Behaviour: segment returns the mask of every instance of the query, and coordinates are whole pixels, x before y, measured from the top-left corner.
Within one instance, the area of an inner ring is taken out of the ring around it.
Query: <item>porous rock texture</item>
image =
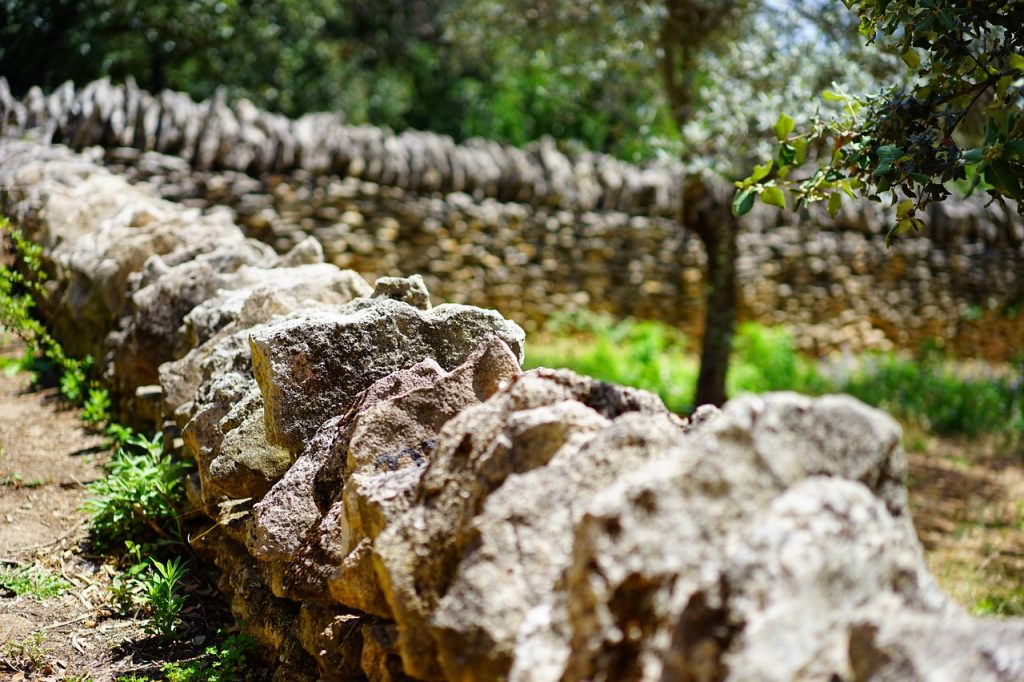
[[[720,410],[702,408],[690,421],[669,413],[657,397],[561,370],[521,370],[525,338],[519,326],[491,310],[431,302],[422,278],[380,278],[373,287],[357,275],[324,263],[316,241],[303,241],[282,257],[246,237],[222,214],[202,216],[110,174],[89,157],[52,145],[0,138],[0,184],[4,211],[43,247],[52,282],[46,308],[59,314],[53,329],[66,344],[93,352],[126,417],[155,421],[196,468],[186,489],[206,520],[192,534],[194,547],[221,569],[220,588],[274,666],[276,680],[958,680],[1024,680],[1024,621],[973,619],[939,592],[927,569],[909,514],[899,427],[890,417],[842,395],[812,399],[788,393],[737,398]],[[201,154],[227,154],[202,136]]]

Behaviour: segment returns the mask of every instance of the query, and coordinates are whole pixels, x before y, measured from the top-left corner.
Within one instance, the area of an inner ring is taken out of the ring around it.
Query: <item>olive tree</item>
[[[897,207],[889,235],[924,226],[918,212],[929,203],[947,199],[954,191],[965,195],[982,189],[996,201],[1018,200],[1017,209],[1023,214],[1021,179],[1024,175],[1024,2],[1000,0],[964,0],[955,2],[867,0],[843,0],[846,7],[856,13],[864,42],[895,44],[912,76],[909,82],[893,84],[868,97],[839,92],[829,94],[844,105],[840,116],[816,117],[802,127],[784,115],[779,119],[777,155],[739,184],[734,205],[738,214],[748,210],[755,197],[783,205],[788,194],[796,204],[825,200],[833,213],[840,208],[844,196],[862,195],[874,201],[889,201]],[[799,170],[806,147],[824,150],[819,162]]]
[[[874,88],[880,76],[891,77],[897,59],[867,50],[857,38],[857,26],[839,6],[814,0],[625,0],[496,0],[465,4],[453,26],[457,38],[497,46],[510,35],[530,52],[547,51],[565,72],[623,74],[648,94],[650,111],[666,112],[672,123],[670,134],[650,137],[663,157],[673,158],[687,169],[679,222],[698,236],[707,254],[705,321],[696,402],[720,404],[726,400],[725,384],[738,308],[736,276],[738,218],[731,209],[731,182],[745,176],[753,162],[771,152],[776,114],[781,109],[796,110],[795,123],[808,124],[818,108],[824,114],[837,111],[841,103],[820,98],[821,91],[860,92]]]

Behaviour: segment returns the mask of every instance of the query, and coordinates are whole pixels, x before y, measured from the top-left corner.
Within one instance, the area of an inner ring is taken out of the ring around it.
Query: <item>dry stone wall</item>
[[[130,83],[118,86],[100,80],[76,91],[69,83],[48,96],[36,89],[17,102],[0,80],[0,125],[11,131],[33,130],[45,139],[81,149],[102,145],[106,164],[133,181],[148,181],[166,198],[209,211],[228,206],[247,235],[256,237],[283,253],[312,235],[322,244],[327,261],[370,277],[419,271],[431,291],[447,300],[500,309],[528,329],[556,313],[586,308],[665,320],[696,334],[701,329],[704,254],[696,237],[677,222],[682,169],[669,165],[633,166],[599,154],[564,155],[548,140],[520,150],[480,139],[457,145],[447,137],[414,131],[398,134],[374,127],[345,125],[340,115],[314,114],[293,120],[258,110],[245,100],[230,105],[219,99],[196,103],[181,93],[148,94]],[[927,338],[972,355],[1006,360],[1019,352],[1024,326],[1024,224],[1013,208],[987,205],[980,199],[959,204],[947,203],[930,209],[926,232],[902,236],[890,250],[883,243],[889,216],[872,205],[848,205],[834,221],[817,211],[794,216],[760,209],[744,220],[740,237],[739,279],[742,317],[794,327],[799,344],[810,350],[911,347]]]
[[[520,369],[526,335],[496,311],[455,304],[433,305],[422,277],[378,277],[373,288],[354,272],[325,263],[317,241],[305,239],[283,255],[244,235],[225,213],[204,214],[161,199],[151,187],[133,185],[66,147],[0,137],[0,195],[4,211],[42,248],[53,282],[44,305],[63,343],[94,354],[130,418],[153,421],[196,467],[188,482],[189,502],[204,519],[191,535],[194,547],[221,569],[220,588],[267,654],[277,680],[891,680],[1019,680],[1024,678],[1024,620],[975,620],[937,591],[911,524],[899,427],[890,417],[842,395],[811,399],[787,393],[743,398],[684,420],[668,412],[657,396],[563,371]]]

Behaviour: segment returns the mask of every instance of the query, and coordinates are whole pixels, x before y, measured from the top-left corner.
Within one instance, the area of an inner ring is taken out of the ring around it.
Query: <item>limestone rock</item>
[[[851,624],[885,624],[893,613],[908,612],[951,618],[961,614],[938,589],[926,568],[922,551],[911,528],[893,517],[879,499],[861,484],[838,477],[812,477],[795,485],[777,498],[731,550],[720,593],[707,601],[722,601],[718,614],[731,633],[719,665],[736,677],[774,682],[852,677],[849,643]],[[706,647],[697,627],[715,619],[707,611],[695,612],[692,598],[677,623],[666,675],[682,678],[691,673],[693,658]],[[713,628],[702,637],[716,638]]]
[[[422,310],[430,310],[431,305],[428,291],[421,275],[415,274],[408,278],[390,277],[380,277],[376,281],[372,298],[386,298],[401,301]]]
[[[728,403],[719,416],[695,428],[669,454],[624,477],[594,498],[575,532],[572,567],[567,571],[569,640],[567,676],[600,679],[657,679],[662,673],[672,635],[685,612],[697,621],[694,627],[714,630],[722,619],[716,615],[728,598],[721,585],[743,530],[761,519],[776,497],[806,478],[825,475],[862,481],[884,502],[892,525],[901,529],[903,541],[916,548],[904,497],[895,492],[904,474],[899,447],[900,429],[892,419],[845,396],[813,400],[792,394],[770,394],[759,397],[742,397]],[[725,631],[698,653],[708,658],[703,667],[721,665],[721,654],[733,635]]]
[[[173,267],[167,267],[160,256],[151,256],[140,274],[144,276],[147,270],[164,269],[149,282],[141,281],[142,287],[131,295],[129,313],[130,319],[125,330],[107,342],[114,348],[115,373],[122,391],[134,390],[136,386],[157,381],[157,366],[184,353],[185,338],[181,327],[187,314],[221,288],[228,286],[230,274],[243,265],[267,265],[274,256],[272,250],[258,242],[243,239],[236,229],[236,239],[220,237],[217,241],[203,240],[213,248]]]
[[[369,285],[356,273],[327,264],[313,264],[293,267],[259,268],[244,266],[223,281],[224,289],[192,309],[183,319],[185,343],[193,348],[179,360],[165,363],[159,367],[160,382],[165,386],[167,411],[172,414],[182,405],[194,399],[202,373],[199,367],[223,339],[242,330],[268,321],[275,316],[284,315],[297,309],[326,308],[342,304],[371,293]]]
[[[450,370],[465,360],[487,334],[495,332],[522,359],[524,333],[516,324],[491,311],[450,304],[423,311],[402,302],[376,298],[374,306],[349,314],[314,313],[276,324],[253,334],[251,340],[254,371],[262,392],[266,410],[268,440],[299,453],[308,440],[327,419],[345,412],[359,393],[378,379],[427,358],[433,358],[443,367]]]
[[[399,646],[408,673],[430,680],[440,675],[435,641],[428,628],[438,604],[451,585],[461,555],[476,539],[471,523],[489,496],[510,478],[544,466],[562,450],[576,448],[584,437],[607,426],[608,421],[626,412],[639,411],[652,414],[668,414],[658,398],[646,392],[616,387],[565,371],[535,370],[516,376],[487,401],[464,410],[443,427],[414,505],[392,522],[376,537],[374,556],[384,593],[399,625]],[[488,598],[501,598],[494,592]]]
[[[447,679],[507,679],[512,663],[516,641],[530,611],[539,607],[551,610],[562,572],[570,565],[574,528],[591,497],[622,475],[663,454],[683,437],[681,421],[667,414],[644,414],[627,413],[608,423],[598,422],[601,429],[576,439],[559,450],[546,465],[508,478],[486,501],[481,512],[473,520],[471,532],[475,539],[469,542],[451,586],[441,600],[432,624],[439,646],[441,664]],[[573,401],[539,409],[552,418],[567,407],[578,411],[583,405]]]

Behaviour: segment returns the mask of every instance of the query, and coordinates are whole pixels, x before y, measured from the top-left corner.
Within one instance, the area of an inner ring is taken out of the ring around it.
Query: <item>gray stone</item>
[[[434,636],[430,633],[430,623],[441,599],[451,585],[461,554],[476,541],[471,522],[493,492],[501,487],[508,478],[545,466],[563,447],[578,447],[575,438],[603,427],[610,420],[626,412],[668,413],[657,397],[641,391],[616,387],[565,371],[532,370],[508,382],[488,401],[464,410],[442,428],[430,466],[425,473],[415,505],[391,523],[376,537],[374,555],[382,588],[399,626],[399,645],[408,673],[430,680],[441,675]]]
[[[404,303],[387,299],[375,299],[374,306],[349,314],[314,313],[273,325],[252,335],[253,367],[264,398],[268,440],[298,453],[319,426],[331,417],[344,413],[358,394],[378,379],[427,358],[434,358],[443,368],[452,369],[465,360],[487,334],[495,332],[522,359],[524,333],[517,325],[494,312],[463,306],[446,304],[425,312]]]

